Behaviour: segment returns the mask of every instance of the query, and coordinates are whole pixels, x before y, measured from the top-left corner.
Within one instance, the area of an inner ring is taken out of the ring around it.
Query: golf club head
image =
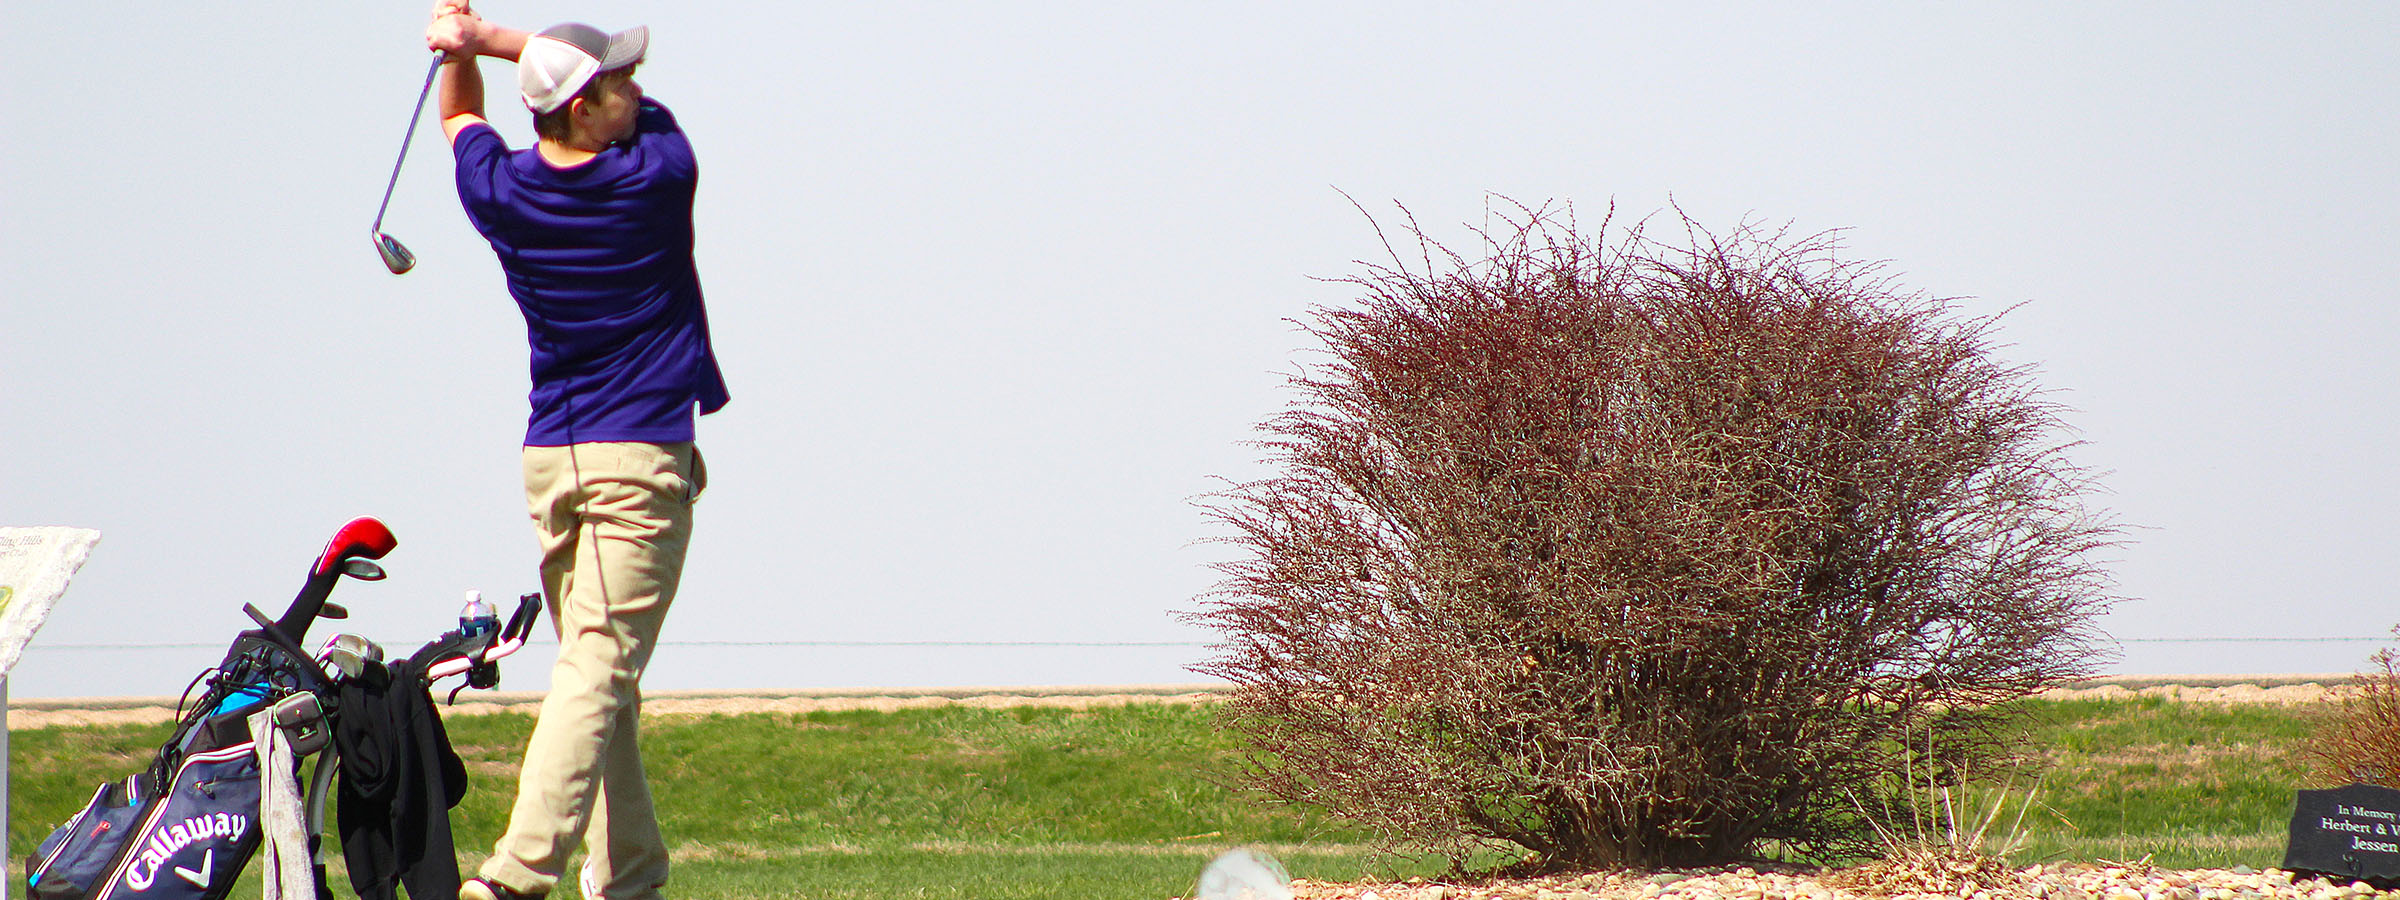
[[[377,232],[373,235],[377,250],[388,270],[393,274],[403,274],[411,270],[416,263],[416,257],[393,237]]]

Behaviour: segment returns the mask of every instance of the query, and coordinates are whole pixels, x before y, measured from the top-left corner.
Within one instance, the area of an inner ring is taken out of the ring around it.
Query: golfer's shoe
[[[586,900],[606,900],[609,896],[595,866],[596,860],[587,857],[580,868],[578,881],[582,897]],[[655,885],[648,893],[635,896],[652,900],[661,900]]]
[[[511,890],[485,878],[478,876],[462,882],[459,892],[459,900],[542,900],[543,895],[523,893]]]

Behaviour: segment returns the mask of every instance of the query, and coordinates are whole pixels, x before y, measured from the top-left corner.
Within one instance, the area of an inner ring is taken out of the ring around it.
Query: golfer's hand
[[[437,0],[432,11],[432,18],[426,33],[428,49],[462,58],[471,58],[481,51],[486,29],[485,23],[472,10],[467,0]]]
[[[479,19],[465,13],[450,13],[435,19],[426,30],[426,45],[431,50],[448,54],[455,58],[471,58],[480,52],[485,24]]]

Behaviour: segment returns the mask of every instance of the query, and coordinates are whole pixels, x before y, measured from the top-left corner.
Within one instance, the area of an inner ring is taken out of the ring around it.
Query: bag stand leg
[[[0,674],[0,836],[8,835],[9,779],[8,763],[9,751],[7,712],[7,677]],[[0,877],[0,900],[5,900],[15,892],[7,886],[17,881],[15,877]],[[0,875],[6,874],[5,853],[0,853]]]
[[[329,743],[320,753],[314,766],[306,803],[305,826],[317,897],[328,898],[333,896],[327,880],[327,868],[324,856],[325,808],[338,769],[339,759],[336,749]]]

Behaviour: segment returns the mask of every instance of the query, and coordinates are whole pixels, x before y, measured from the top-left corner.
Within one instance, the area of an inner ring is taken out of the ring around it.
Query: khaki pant
[[[585,443],[567,447],[524,447],[523,466],[528,502],[543,552],[541,567],[546,604],[561,644],[550,687],[527,748],[510,822],[479,874],[511,891],[549,894],[578,844],[590,841],[581,884],[609,900],[650,900],[667,880],[668,860],[639,753],[640,680],[678,586],[692,524],[692,505],[706,485],[705,468],[693,444]]]

